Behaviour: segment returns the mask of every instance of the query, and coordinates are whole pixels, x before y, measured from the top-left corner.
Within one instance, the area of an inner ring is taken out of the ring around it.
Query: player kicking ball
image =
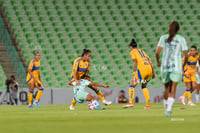
[[[97,86],[106,88],[110,88],[109,87],[108,85],[103,85],[91,82],[90,79],[90,77],[86,75],[83,75],[81,79],[79,80],[80,84],[81,85],[77,85],[75,81],[72,82],[72,80],[69,84],[69,85],[73,85],[74,87],[73,86],[74,95],[74,99],[79,103],[83,103],[87,101],[91,103],[88,104],[88,108],[91,110],[101,110],[105,109],[103,108],[102,107],[95,99],[91,94],[85,91],[85,88],[89,86]],[[75,110],[74,106],[70,105],[70,110]]]

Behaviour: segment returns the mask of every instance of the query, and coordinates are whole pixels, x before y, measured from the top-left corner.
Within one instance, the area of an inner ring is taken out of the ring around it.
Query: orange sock
[[[73,98],[71,105],[74,106],[75,106],[76,102],[75,98]]]

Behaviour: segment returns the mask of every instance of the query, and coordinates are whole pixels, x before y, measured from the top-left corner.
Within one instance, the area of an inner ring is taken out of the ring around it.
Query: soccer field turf
[[[84,133],[88,132],[101,133],[105,132],[122,133],[137,133],[141,132],[148,133],[173,133],[178,132],[182,133],[195,132],[199,132],[200,126],[200,105],[195,106],[191,107],[184,106],[179,103],[175,103],[173,110],[172,118],[166,118],[164,115],[164,111],[163,104],[152,104],[152,109],[148,110],[144,109],[145,104],[135,104],[135,107],[124,109],[119,104],[109,106],[105,106],[107,110],[88,110],[87,104],[80,104],[76,105],[76,110],[72,111],[68,110],[68,105],[43,105],[42,108],[38,108],[30,109],[25,106],[0,106],[0,132],[3,133],[68,133]]]

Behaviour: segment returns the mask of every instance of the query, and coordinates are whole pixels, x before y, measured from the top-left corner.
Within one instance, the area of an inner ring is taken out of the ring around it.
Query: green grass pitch
[[[171,118],[166,118],[164,115],[164,111],[163,104],[152,104],[152,109],[148,110],[144,109],[145,104],[135,104],[135,106],[131,108],[125,109],[122,108],[122,105],[118,104],[114,104],[110,106],[105,106],[107,110],[88,110],[87,104],[80,104],[76,105],[76,110],[72,111],[68,110],[68,105],[43,105],[42,108],[38,108],[30,109],[25,106],[0,106],[0,132],[3,133],[91,133],[89,132],[98,133],[177,133],[200,132],[200,106],[189,107],[181,105],[180,103],[174,104],[173,113]]]

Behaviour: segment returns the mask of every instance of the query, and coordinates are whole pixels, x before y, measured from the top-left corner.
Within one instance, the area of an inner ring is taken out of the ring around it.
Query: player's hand
[[[76,82],[76,85],[80,86],[81,85],[79,81],[78,80],[74,81]]]
[[[186,74],[183,75],[187,78],[190,78],[190,75]]]
[[[34,78],[34,82],[38,82],[38,79]]]
[[[110,88],[110,86],[108,85],[104,85],[104,88]]]
[[[156,77],[155,73],[153,73],[152,78],[153,79]]]
[[[161,67],[161,62],[157,62],[157,66],[160,67]]]

